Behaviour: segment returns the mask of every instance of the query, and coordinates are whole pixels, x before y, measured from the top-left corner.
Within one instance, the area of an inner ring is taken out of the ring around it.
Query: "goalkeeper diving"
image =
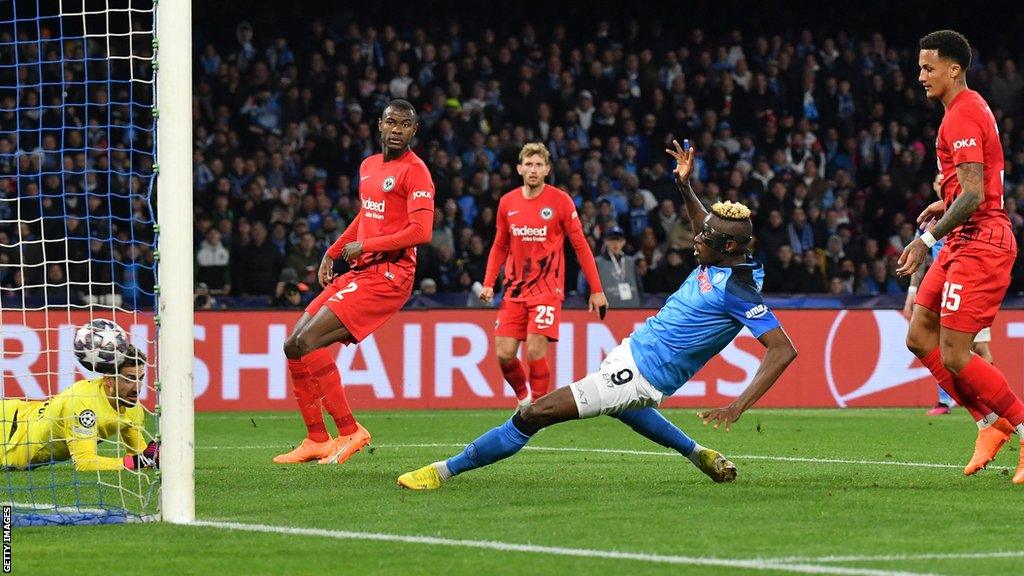
[[[138,403],[139,390],[145,379],[146,354],[130,344],[116,374],[76,382],[69,388],[48,399],[36,401],[6,398],[0,400],[0,422],[3,438],[1,467],[10,470],[23,470],[72,459],[76,471],[129,470],[157,467],[159,446],[155,441],[147,442],[144,433],[145,410]],[[99,439],[122,442],[127,455],[120,457],[101,456],[98,452]]]

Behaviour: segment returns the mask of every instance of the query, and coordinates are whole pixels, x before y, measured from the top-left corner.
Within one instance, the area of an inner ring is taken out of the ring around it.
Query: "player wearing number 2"
[[[549,151],[542,143],[528,143],[521,149],[517,169],[525,184],[505,194],[498,203],[496,237],[490,252],[480,298],[486,303],[492,300],[499,269],[504,263],[505,293],[495,326],[495,347],[502,372],[516,394],[522,408],[547,393],[550,385],[550,373],[546,358],[548,341],[557,341],[564,283],[563,270],[564,238],[569,238],[590,288],[589,310],[598,310],[602,318],[607,305],[594,257],[585,238],[573,201],[564,191],[544,183],[550,169]],[[529,370],[529,388],[526,381],[526,372],[517,356],[519,343],[526,341]]]
[[[1003,154],[995,119],[984,99],[965,84],[972,53],[967,40],[958,32],[943,30],[926,35],[920,42],[919,79],[929,98],[940,100],[946,110],[935,143],[941,178],[941,200],[929,205],[918,218],[920,224],[937,218],[937,222],[904,249],[897,272],[902,275],[913,274],[937,240],[947,238],[945,246],[924,277],[917,294],[907,337],[907,347],[918,357],[955,401],[967,408],[978,423],[979,431],[973,456],[963,472],[970,475],[985,467],[1015,430],[1024,443],[1024,405],[1011,390],[1001,371],[971,350],[976,333],[991,326],[1008,287],[1017,249],[1010,221],[1003,207]],[[1024,449],[1013,482],[1024,483]]]
[[[379,121],[383,153],[365,158],[359,169],[360,212],[323,258],[318,275],[324,291],[308,305],[284,345],[296,399],[307,428],[307,436],[297,448],[274,458],[276,463],[299,463],[317,459],[321,464],[342,463],[369,443],[370,435],[355,419],[346,399],[335,359],[325,348],[337,342],[356,344],[371,334],[403,306],[411,294],[416,266],[415,246],[430,241],[434,207],[434,186],[426,165],[409,147],[419,125],[417,113],[409,102],[400,99],[389,102]],[[338,429],[338,436],[332,439],[325,430],[322,407],[331,414]],[[351,265],[350,271],[339,277],[333,272],[334,260],[340,257]]]
[[[541,429],[560,422],[609,414],[650,440],[678,451],[717,483],[734,480],[736,467],[717,451],[700,446],[654,408],[688,381],[711,357],[722,351],[744,326],[767,347],[767,354],[748,388],[729,406],[700,414],[706,423],[725,424],[727,429],[770,388],[796,355],[794,346],[760,296],[764,268],[746,251],[752,235],[750,211],[744,206],[727,202],[713,205],[710,215],[687,183],[694,166],[694,151],[673,141],[675,149],[668,152],[678,161],[675,172],[695,233],[695,252],[699,265],[660,310],[607,355],[599,369],[567,387],[556,390],[514,414],[511,419],[476,439],[460,454],[398,477],[399,486],[419,490],[436,489],[455,475],[487,465],[515,454]]]

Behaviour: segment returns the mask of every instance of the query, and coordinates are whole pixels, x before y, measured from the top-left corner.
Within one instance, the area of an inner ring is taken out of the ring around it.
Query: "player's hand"
[[[905,276],[913,274],[923,262],[928,252],[928,248],[920,238],[915,238],[912,242],[905,247],[898,261],[899,267],[896,271],[897,276]]]
[[[321,262],[318,272],[318,280],[322,288],[325,287],[332,282],[337,275],[333,270],[334,264],[333,258],[325,254]]]
[[[726,407],[713,409],[705,412],[698,412],[698,417],[702,419],[706,426],[710,423],[714,423],[714,428],[718,429],[720,425],[725,424],[725,431],[730,432],[732,423],[739,420],[743,411],[739,408],[731,405]]]
[[[914,305],[915,295],[912,293],[908,293],[905,302],[902,312],[903,316],[908,320],[912,319],[913,303]]]
[[[479,297],[482,302],[487,303],[491,303],[493,299],[494,295],[494,291],[493,287],[483,287],[480,293]]]
[[[942,177],[942,172],[938,172],[933,182],[933,191],[941,197],[942,183],[943,178]]]
[[[931,220],[941,218],[945,212],[945,206],[944,201],[940,200],[930,204],[918,215],[917,222],[919,225],[923,225]]]
[[[130,455],[124,457],[124,465],[127,470],[137,470],[147,468],[159,468],[159,444],[152,440],[140,454]]]
[[[341,257],[344,261],[349,262],[359,257],[363,252],[363,242],[355,241],[347,244],[343,249]]]
[[[682,147],[676,140],[672,140],[674,149],[666,149],[666,151],[676,162],[676,167],[673,172],[676,178],[677,185],[681,187],[688,185],[689,179],[692,174],[694,163],[694,150],[688,140],[684,140]]]
[[[608,300],[603,292],[591,294],[589,298],[588,311],[591,312],[597,311],[599,315],[600,319],[604,320],[608,307]]]

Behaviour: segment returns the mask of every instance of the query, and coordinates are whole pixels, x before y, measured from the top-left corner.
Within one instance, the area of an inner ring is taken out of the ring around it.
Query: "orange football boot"
[[[1020,446],[1020,457],[1018,466],[1012,480],[1014,484],[1024,484],[1024,440],[1022,440]]]
[[[315,442],[307,437],[303,439],[300,445],[291,451],[274,457],[273,461],[280,464],[301,463],[317,460],[324,457],[328,452],[332,445],[332,439],[322,442]]]
[[[339,464],[343,463],[353,455],[361,450],[370,443],[371,437],[367,430],[360,424],[357,423],[357,431],[350,435],[344,436],[340,435],[332,440],[324,455],[318,462],[320,464]]]
[[[968,464],[964,470],[964,475],[971,475],[986,467],[994,458],[1003,445],[1008,441],[1014,429],[1005,418],[999,418],[995,423],[988,427],[979,430],[976,442],[975,450]]]

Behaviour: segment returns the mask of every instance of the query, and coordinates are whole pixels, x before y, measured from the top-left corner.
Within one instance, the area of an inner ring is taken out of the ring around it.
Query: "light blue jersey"
[[[781,325],[763,301],[760,292],[764,276],[763,265],[749,257],[747,262],[730,269],[711,266],[696,268],[656,315],[651,317],[630,336],[630,346],[633,358],[642,375],[656,388],[667,396],[672,394],[686,382],[711,358],[727,346],[745,325],[756,338]]]

